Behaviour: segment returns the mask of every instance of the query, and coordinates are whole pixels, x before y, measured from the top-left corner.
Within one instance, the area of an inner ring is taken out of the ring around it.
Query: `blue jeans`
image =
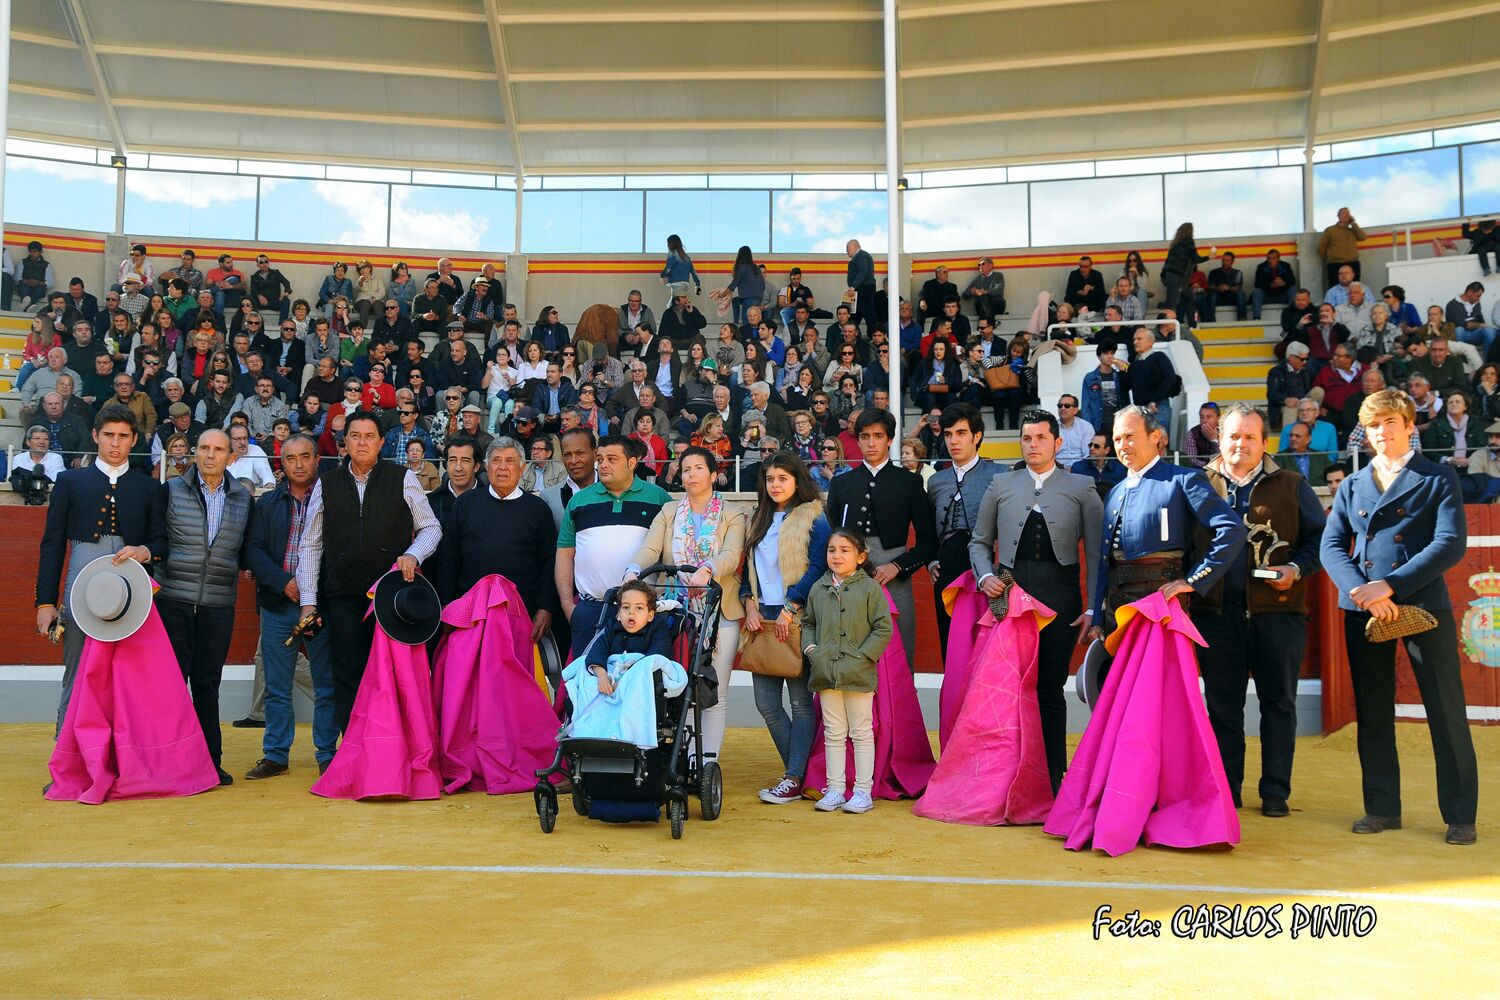
[[[601,615],[606,612],[607,606],[601,602],[585,598],[579,598],[569,621],[572,639],[572,648],[568,658],[569,662],[581,655],[600,627],[608,621],[607,617],[601,621]]]
[[[1458,331],[1459,338],[1462,342],[1473,345],[1479,348],[1482,355],[1487,355],[1491,345],[1496,338],[1497,331],[1494,327],[1484,326],[1476,330],[1462,329]]]
[[[26,361],[21,364],[14,382],[14,389],[18,391],[23,387],[26,380],[36,370],[36,365],[30,361]]]
[[[805,775],[815,733],[817,718],[814,712],[812,697],[805,674],[794,678],[786,678],[752,674],[755,704],[763,719],[783,762],[786,774],[800,781]],[[767,628],[772,628],[774,620],[781,612],[780,606],[761,606]],[[790,717],[786,710],[782,694],[784,682],[791,708]]]
[[[1254,289],[1251,295],[1252,317],[1256,320],[1261,319],[1264,305],[1268,302],[1277,303],[1284,305],[1290,305],[1289,290],[1286,286],[1278,290],[1269,291],[1258,288]]]
[[[300,608],[291,607],[283,611],[261,610],[260,648],[265,674],[265,730],[263,740],[263,755],[267,760],[286,765],[295,735],[295,718],[292,702],[296,649],[285,645],[300,617]],[[315,693],[313,736],[316,760],[321,764],[331,760],[337,747],[338,735],[335,714],[331,653],[328,634],[326,629],[304,644],[308,657]]]

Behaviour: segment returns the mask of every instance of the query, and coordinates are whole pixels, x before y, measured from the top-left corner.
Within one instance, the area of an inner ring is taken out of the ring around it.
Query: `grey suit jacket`
[[[993,478],[981,501],[979,517],[969,547],[971,566],[977,579],[996,572],[997,566],[1013,566],[1023,527],[1034,503],[1040,506],[1060,565],[1075,565],[1079,562],[1078,541],[1083,539],[1088,579],[1088,594],[1094,593],[1099,562],[1104,507],[1090,477],[1074,474],[1057,467],[1045,480],[1040,496],[1036,494],[1031,473],[1025,469],[1000,473]]]
[[[962,502],[966,515],[966,522],[971,528],[977,525],[982,498],[994,477],[1006,471],[1004,465],[983,458],[965,475]],[[937,536],[941,541],[945,526],[945,519],[950,503],[958,491],[958,481],[956,473],[951,466],[934,473],[928,480],[927,489],[936,517]]]
[[[562,501],[562,488],[570,482],[566,475],[562,480],[536,493],[547,504],[552,514],[556,528],[560,531],[565,511],[565,507]]]

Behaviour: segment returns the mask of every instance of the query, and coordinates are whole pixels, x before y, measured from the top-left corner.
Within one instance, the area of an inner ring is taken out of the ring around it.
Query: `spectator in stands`
[[[16,491],[25,495],[27,505],[40,505],[45,502],[48,488],[66,467],[62,455],[50,450],[51,436],[47,428],[39,425],[31,425],[27,431],[24,450],[16,456],[14,465],[11,471],[10,482]]]
[[[959,293],[956,284],[949,280],[949,269],[946,265],[938,264],[934,271],[934,276],[924,282],[918,294],[917,309],[920,318],[924,324],[934,317],[943,314],[943,306],[950,300],[959,301]]]
[[[876,302],[876,290],[875,267],[873,257],[862,248],[858,240],[850,239],[846,244],[846,253],[850,259],[846,269],[846,299],[854,303],[851,315],[856,323],[863,322],[869,332],[880,317]]]
[[[1357,392],[1361,384],[1362,366],[1355,360],[1353,348],[1348,344],[1340,344],[1333,349],[1330,364],[1317,373],[1314,379],[1314,387],[1323,391],[1322,405],[1336,426],[1345,425],[1345,406],[1349,398]]]
[[[1313,305],[1310,291],[1300,287],[1296,292],[1291,306],[1283,309],[1280,320],[1282,339],[1276,350],[1278,356],[1284,356],[1286,345],[1292,342],[1309,343],[1308,330],[1318,322],[1319,309]]]
[[[819,445],[819,463],[809,466],[809,473],[820,492],[826,493],[833,479],[849,471],[849,467],[845,462],[845,453],[838,437],[828,437],[823,439]]]
[[[737,327],[747,322],[747,306],[761,304],[765,294],[765,280],[749,246],[742,245],[737,252],[729,282],[723,291],[714,294],[732,296],[732,321]]]
[[[1171,362],[1165,353],[1155,351],[1156,338],[1147,328],[1138,328],[1134,336],[1135,359],[1129,366],[1129,384],[1133,404],[1145,407],[1158,418],[1164,426],[1170,426],[1170,411],[1174,387],[1180,383]]]
[[[781,288],[777,296],[777,305],[782,326],[790,330],[796,317],[797,306],[801,305],[807,308],[809,317],[814,299],[810,288],[803,283],[801,267],[793,267],[788,274],[788,284]]]
[[[1312,451],[1310,447],[1312,430],[1308,425],[1299,420],[1288,425],[1289,447],[1274,456],[1275,464],[1297,472],[1314,488],[1327,485],[1327,473],[1331,460],[1330,456]]]
[[[231,414],[238,412],[243,408],[243,398],[231,388],[232,379],[229,371],[219,370],[212,373],[208,380],[209,391],[200,397],[194,419],[210,428],[227,428]]]
[[[1340,267],[1336,273],[1337,281],[1331,284],[1324,298],[1325,303],[1332,305],[1336,308],[1347,302],[1351,289],[1358,286],[1363,289],[1367,300],[1372,298],[1369,288],[1357,280],[1356,268],[1346,264]]]
[[[451,304],[447,298],[440,293],[437,278],[430,277],[425,280],[422,292],[414,297],[411,303],[411,317],[413,331],[417,334],[431,334],[440,335],[446,328],[452,315]]]
[[[1482,421],[1487,423],[1494,419],[1500,419],[1500,367],[1494,364],[1484,364],[1474,376],[1474,412]]]
[[[572,383],[562,378],[560,364],[554,360],[547,364],[546,375],[542,383],[532,385],[528,402],[541,414],[543,430],[555,434],[561,427],[561,414],[564,409],[576,405],[579,393]]]
[[[1457,467],[1461,475],[1466,473],[1471,453],[1485,448],[1487,444],[1485,424],[1469,413],[1469,396],[1463,389],[1453,389],[1444,395],[1443,413],[1429,421],[1421,432],[1423,453],[1434,460]]]
[[[1093,479],[1102,498],[1106,498],[1115,485],[1124,480],[1127,471],[1123,464],[1110,454],[1110,442],[1108,436],[1101,432],[1094,435],[1090,440],[1088,457],[1072,464],[1069,471],[1075,474],[1086,475]]]
[[[432,380],[435,389],[459,388],[466,394],[468,402],[478,407],[483,400],[482,378],[483,374],[478,358],[471,352],[466,341],[461,339],[448,342],[446,355],[439,358],[433,367]]]
[[[381,300],[380,314],[371,325],[367,319],[367,326],[372,340],[394,344],[398,350],[404,350],[408,344],[416,343],[420,351],[420,341],[412,326],[411,321],[402,315],[400,302],[396,298],[388,296]]]
[[[40,412],[34,415],[34,422],[48,431],[50,450],[61,454],[69,465],[79,465],[85,460],[91,460],[91,424],[78,413],[68,411],[66,402],[60,393],[50,390],[41,396]],[[33,421],[28,417],[25,422],[30,426]]]
[[[1346,301],[1335,309],[1336,321],[1347,330],[1351,339],[1356,339],[1371,327],[1374,304],[1367,299],[1364,286],[1356,283],[1349,287]]]
[[[58,378],[62,375],[70,376],[76,383],[80,378],[76,371],[68,365],[68,352],[62,347],[54,347],[46,352],[46,367],[37,369],[26,381],[24,386],[20,391],[23,423],[28,421],[29,416],[37,410],[37,401],[56,388]]]
[[[1252,318],[1257,321],[1261,320],[1264,305],[1269,302],[1290,306],[1296,285],[1296,279],[1290,266],[1282,261],[1280,252],[1274,248],[1267,252],[1265,260],[1257,265],[1254,280],[1254,288],[1251,295]]]
[[[154,404],[147,394],[138,390],[134,378],[127,373],[119,372],[112,375],[111,386],[111,394],[99,402],[97,409],[112,403],[125,407],[136,416],[142,437],[137,442],[138,446],[144,446],[145,440],[153,434],[157,425],[157,412]]]
[[[1326,473],[1325,480],[1330,495],[1336,494],[1339,486],[1349,474],[1349,469],[1346,463],[1338,462],[1329,465]]]
[[[87,403],[96,410],[106,402],[113,393],[113,384],[114,366],[109,354],[101,352],[93,357],[93,367],[85,375],[79,387],[79,395]]]
[[[1295,420],[1299,401],[1310,394],[1313,386],[1313,373],[1307,366],[1309,348],[1305,343],[1292,342],[1287,347],[1285,360],[1272,368],[1267,377],[1267,398],[1272,430],[1278,430]]]
[[[217,316],[224,317],[237,310],[248,289],[245,274],[235,267],[232,255],[223,252],[218,258],[216,267],[207,272],[205,290],[211,290],[213,295],[213,306]]]
[[[1311,429],[1310,445],[1312,451],[1331,454],[1338,452],[1338,432],[1334,424],[1321,418],[1321,404],[1317,398],[1308,397],[1299,401],[1297,408],[1297,422],[1303,423]],[[1282,429],[1278,450],[1286,450],[1290,445],[1290,430],[1292,423]]]
[[[1113,343],[1102,343],[1097,350],[1098,363],[1095,369],[1085,375],[1081,387],[1080,417],[1108,438],[1116,411],[1128,403],[1125,373],[1129,367],[1125,361],[1117,357],[1117,346]]]
[[[437,260],[437,269],[427,276],[428,280],[433,280],[437,282],[438,292],[448,303],[451,308],[465,292],[463,281],[454,271],[451,259],[444,257]]]
[[[687,299],[690,284],[695,294],[701,294],[702,283],[690,257],[685,250],[680,236],[673,234],[667,237],[667,256],[660,274],[662,284],[667,286],[670,300],[675,304],[677,299]]]
[[[272,434],[275,422],[287,416],[289,412],[288,404],[275,393],[274,381],[269,373],[261,373],[254,382],[254,394],[245,400],[240,411],[246,415],[250,432],[256,443],[265,448]]]
[[[227,428],[231,447],[231,460],[225,472],[231,478],[248,483],[252,491],[271,488],[276,485],[276,478],[265,450],[253,442],[248,428],[237,423]]]
[[[1096,430],[1087,420],[1080,416],[1080,402],[1078,397],[1072,394],[1062,394],[1057,403],[1061,444],[1056,457],[1058,465],[1066,470],[1075,463],[1086,458],[1088,443],[1094,436]]]
[[[660,331],[660,338],[665,338],[678,350],[685,350],[692,338],[700,334],[707,324],[707,319],[692,303],[686,295],[680,295],[674,298],[672,306],[663,316]]]
[[[1197,271],[1198,265],[1210,259],[1208,255],[1200,255],[1197,250],[1192,222],[1183,222],[1174,235],[1161,270],[1161,277],[1165,290],[1162,308],[1175,310],[1189,328],[1193,326],[1195,305],[1189,289],[1189,278]]]
[[[23,310],[29,305],[35,305],[47,299],[48,292],[54,287],[55,281],[52,264],[43,257],[44,247],[40,241],[33,240],[28,243],[26,256],[15,266],[13,272],[14,281],[13,304],[15,309]]]
[[[1207,310],[1202,320],[1209,322],[1215,321],[1215,309],[1221,305],[1231,305],[1235,307],[1237,321],[1244,321],[1246,317],[1246,298],[1243,288],[1243,275],[1234,265],[1237,256],[1232,252],[1226,251],[1221,257],[1221,265],[1207,274]]]
[[[1465,467],[1460,470],[1460,483],[1465,503],[1491,504],[1500,501],[1500,421],[1493,421],[1485,427],[1488,445],[1470,450]]]
[[[641,331],[639,329],[643,324],[648,328],[645,332],[648,338],[657,325],[655,316],[650,307],[644,303],[641,291],[637,289],[631,289],[627,296],[627,302],[619,307],[619,324],[618,335],[621,342],[635,346],[646,346],[639,339]]]
[[[1394,354],[1396,345],[1405,335],[1390,319],[1390,308],[1382,303],[1376,303],[1369,310],[1369,325],[1362,330],[1355,332],[1352,344],[1355,348],[1357,358],[1362,365],[1384,366]]]
[[[1348,330],[1336,321],[1336,307],[1325,302],[1319,309],[1317,322],[1307,327],[1305,335],[1309,349],[1309,367],[1313,370],[1315,379],[1318,372],[1329,363],[1335,347],[1347,341],[1349,337]]]
[[[1348,207],[1340,207],[1337,213],[1337,222],[1324,230],[1317,244],[1318,254],[1325,264],[1325,279],[1331,295],[1336,282],[1347,285],[1340,273],[1347,266],[1350,270],[1352,280],[1360,277],[1359,242],[1366,238],[1366,233],[1358,225]],[[1335,301],[1335,306],[1342,303]]]
[[[467,291],[463,293],[453,305],[452,314],[455,321],[461,321],[464,332],[479,334],[482,343],[488,341],[491,331],[499,318],[502,306],[490,294],[491,282],[484,275],[475,278]]]
[[[22,363],[18,371],[14,384],[15,390],[19,392],[33,372],[45,366],[48,352],[55,348],[61,348],[63,344],[62,336],[55,330],[51,323],[38,316],[34,316],[30,322],[30,328],[22,352]]]
[[[128,315],[132,323],[137,322],[150,303],[148,297],[142,293],[144,283],[139,275],[126,275],[122,285],[122,290],[119,305],[119,309]],[[65,294],[61,300],[66,301]]]
[[[352,282],[346,280],[347,288],[340,287],[335,294],[342,294],[352,302],[356,313],[369,328],[377,311],[377,305],[382,311],[387,295],[386,282],[375,273],[374,266],[367,259],[362,259],[356,263],[356,274]]]
[[[1483,309],[1480,303],[1486,287],[1478,281],[1470,283],[1460,295],[1447,303],[1444,320],[1453,324],[1460,340],[1474,345],[1482,350],[1487,358],[1496,335],[1496,327],[1486,323]]]
[[[1493,218],[1488,218],[1474,223],[1470,220],[1465,220],[1461,226],[1461,237],[1470,241],[1470,253],[1477,257],[1484,276],[1489,276],[1493,270],[1500,267],[1500,229]]]
[[[1449,352],[1449,341],[1439,338],[1428,342],[1425,356],[1414,359],[1409,364],[1409,372],[1425,376],[1434,394],[1444,399],[1453,390],[1468,391],[1471,385],[1461,362]]]
[[[73,277],[69,283],[66,304],[77,312],[82,317],[91,321],[98,315],[99,304],[97,299],[93,294],[86,292],[83,280],[78,277]]]
[[[978,261],[978,272],[963,291],[963,298],[973,301],[977,318],[993,321],[998,316],[1002,315],[1006,312],[1005,281],[1003,274],[995,270],[992,258],[985,257]]]
[[[1077,312],[1084,311],[1097,312],[1103,310],[1107,297],[1107,290],[1103,276],[1094,269],[1092,258],[1084,254],[1079,260],[1077,268],[1068,275],[1063,301]]]
[[[423,458],[435,457],[437,449],[428,431],[419,424],[420,415],[414,403],[401,403],[398,407],[398,424],[385,434],[381,457],[388,460],[403,461],[407,459],[407,446],[414,442],[421,445]]]
[[[1104,312],[1108,318],[1132,322],[1144,319],[1144,308],[1141,303],[1141,299],[1137,296],[1134,285],[1128,277],[1122,275],[1116,282],[1110,296],[1106,299]],[[1111,314],[1110,309],[1115,310],[1115,314]]]
[[[1199,407],[1199,424],[1190,428],[1184,440],[1184,452],[1187,460],[1181,464],[1202,468],[1207,462],[1219,454],[1219,409],[1215,402],[1208,402]]]
[[[198,291],[203,288],[205,277],[202,271],[196,267],[196,253],[190,249],[183,249],[178,265],[163,272],[157,277],[157,283],[164,294],[170,298],[170,287],[174,281],[181,281],[184,287],[183,291],[195,298]]]
[[[156,279],[154,268],[147,258],[147,247],[140,243],[134,243],[129,249],[127,258],[118,265],[115,282],[112,288],[116,291],[122,290],[125,277],[132,273],[142,277],[144,286],[151,287],[155,285]]]
[[[1381,290],[1381,298],[1390,311],[1390,321],[1407,334],[1417,329],[1423,324],[1415,306],[1406,301],[1406,292],[1402,286],[1388,285]]]
[[[281,321],[289,319],[292,300],[292,288],[288,280],[279,270],[271,268],[268,256],[260,253],[256,259],[256,270],[250,277],[249,286],[251,299],[256,308],[276,312]],[[362,313],[362,317],[368,321],[368,316]]]
[[[619,423],[620,428],[634,428],[641,413],[651,413],[653,417],[653,431],[665,437],[669,432],[670,426],[668,414],[661,406],[654,386],[646,383],[639,391],[637,404],[622,413]]]

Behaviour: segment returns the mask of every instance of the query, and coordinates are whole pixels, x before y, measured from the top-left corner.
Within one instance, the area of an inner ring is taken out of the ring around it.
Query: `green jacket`
[[[882,588],[867,573],[857,572],[836,589],[831,572],[825,574],[814,584],[801,614],[802,640],[809,665],[809,688],[814,691],[833,689],[867,693],[875,691],[877,679],[876,663],[891,640],[893,632],[888,600]]]

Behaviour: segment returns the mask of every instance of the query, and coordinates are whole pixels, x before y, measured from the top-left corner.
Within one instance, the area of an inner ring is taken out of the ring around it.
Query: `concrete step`
[[[1274,344],[1269,342],[1246,342],[1242,343],[1209,343],[1204,345],[1204,362],[1252,360],[1266,359],[1268,363],[1275,360]]]
[[[1267,339],[1267,327],[1255,325],[1250,326],[1242,325],[1208,324],[1198,326],[1193,332],[1204,344],[1236,342],[1259,342]]]
[[[1263,383],[1224,384],[1211,384],[1209,395],[1210,400],[1220,403],[1244,401],[1264,404],[1266,397],[1265,387]]]
[[[1224,363],[1211,361],[1204,364],[1205,373],[1212,383],[1243,381],[1256,381],[1264,383],[1270,365],[1263,363]]]

